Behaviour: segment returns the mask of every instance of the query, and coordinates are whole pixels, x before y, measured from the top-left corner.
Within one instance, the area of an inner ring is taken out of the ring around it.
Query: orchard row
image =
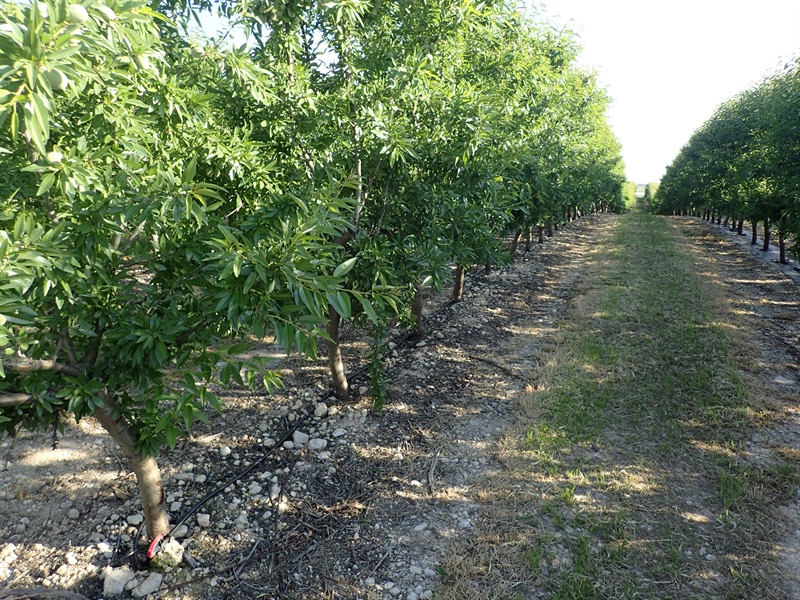
[[[787,263],[786,238],[800,239],[800,137],[800,57],[794,57],[780,70],[767,77],[759,84],[722,104],[711,118],[697,130],[667,170],[656,195],[655,206],[662,213],[693,214],[727,224],[741,233],[745,221],[752,224],[752,243],[756,244],[757,226],[762,224],[764,249],[768,249],[772,230],[777,229],[781,263]]]
[[[349,393],[338,337],[340,322],[353,319],[375,330],[373,382],[378,386],[383,327],[392,318],[420,328],[420,290],[476,266],[492,266],[511,260],[503,236],[551,228],[582,213],[624,208],[624,172],[618,143],[605,120],[607,97],[590,73],[576,66],[577,46],[572,36],[497,3],[466,0],[349,0],[227,1],[217,8],[249,34],[250,43],[237,49],[191,39],[186,32],[191,18],[207,7],[166,1],[156,8],[139,0],[28,1],[0,0],[0,192],[5,201],[0,213],[0,429],[12,434],[19,426],[56,426],[65,415],[96,417],[125,452],[140,484],[149,536],[166,533],[168,523],[155,456],[220,405],[210,385],[277,383],[277,376],[240,357],[248,339],[273,333],[286,350],[315,357],[318,339],[326,340],[336,394],[342,399]]]

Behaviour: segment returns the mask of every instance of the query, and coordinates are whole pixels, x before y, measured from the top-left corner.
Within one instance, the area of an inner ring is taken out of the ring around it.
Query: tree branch
[[[80,369],[51,360],[37,360],[25,358],[9,358],[2,360],[3,367],[8,370],[19,372],[52,371],[62,373],[72,376],[79,376],[84,372]]]
[[[31,395],[20,393],[0,393],[0,408],[5,407],[17,406],[33,402],[37,399]]]

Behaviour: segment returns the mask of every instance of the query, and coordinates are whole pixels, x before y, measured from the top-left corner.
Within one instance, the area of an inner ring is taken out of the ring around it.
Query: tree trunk
[[[413,332],[415,340],[421,340],[424,334],[423,328],[422,311],[422,290],[420,285],[416,285],[413,299],[411,305],[411,312],[414,323],[414,328]],[[492,268],[488,264],[487,268]]]
[[[728,215],[726,215],[724,222],[725,223],[722,223],[724,227],[727,227],[730,220],[730,216]]]
[[[462,265],[458,265],[455,272],[454,283],[453,296],[452,298],[453,302],[460,302],[463,296],[465,275],[465,269]]]
[[[522,230],[520,229],[515,232],[511,245],[510,252],[512,259],[516,254],[520,238],[522,235]]]
[[[764,217],[764,237],[762,251],[769,251],[770,237],[771,232],[770,229],[770,222],[768,217]]]
[[[544,241],[544,225],[539,225],[538,228],[538,243],[543,245]]]
[[[526,227],[526,234],[525,240],[526,242],[525,249],[526,253],[531,251],[532,237],[532,228],[530,227]]]
[[[786,252],[785,237],[783,228],[779,227],[778,231],[779,245],[779,250],[780,258],[779,260],[780,264],[788,264],[789,262],[786,257]]]
[[[492,271],[492,265],[488,263],[484,265],[484,275],[490,275]]]
[[[328,359],[332,382],[336,395],[339,400],[343,400],[347,398],[349,394],[349,385],[345,373],[341,348],[339,342],[339,333],[341,317],[332,305],[329,304],[329,319],[327,329],[328,334],[330,338],[328,342]]]
[[[548,237],[552,237],[554,233],[554,225],[552,220],[547,221],[547,233],[546,233]]]
[[[754,219],[754,220],[751,221],[752,230],[751,235],[751,240],[750,244],[752,245],[756,245],[757,243],[757,225],[758,221]]]
[[[736,229],[738,235],[743,235],[743,226],[744,220],[739,218]]]
[[[104,396],[105,408],[95,408],[94,415],[95,417],[118,445],[128,460],[131,468],[135,473],[138,484],[143,507],[147,535],[150,540],[159,535],[165,535],[169,532],[170,526],[165,503],[165,496],[161,476],[156,461],[153,457],[143,457],[135,450],[136,438],[127,421],[121,416],[114,416],[115,408],[107,392]]]

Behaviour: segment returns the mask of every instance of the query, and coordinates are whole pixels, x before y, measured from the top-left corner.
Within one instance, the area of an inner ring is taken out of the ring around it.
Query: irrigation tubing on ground
[[[198,501],[185,513],[181,517],[166,535],[158,535],[150,543],[145,553],[145,564],[154,558],[161,549],[164,543],[170,539],[178,528],[182,525],[204,505],[220,494],[228,487],[250,474],[268,459],[276,449],[281,447],[310,417],[314,412],[317,404],[326,400],[335,395],[334,390],[330,390],[308,408],[301,417],[297,419],[276,444],[268,449],[263,455],[251,465],[231,477],[211,491]],[[139,527],[134,540],[133,555],[134,566],[138,571],[140,564],[139,553],[140,555],[139,543],[145,523],[143,522]],[[428,322],[453,306],[457,301],[450,299],[444,305],[424,318],[422,322]],[[348,375],[347,380],[355,379],[369,368],[369,363],[360,367]],[[409,342],[414,336],[415,332],[408,332],[397,345],[402,346]],[[469,288],[473,286],[481,271],[477,271],[471,275]],[[391,351],[386,351],[381,358],[385,359]]]

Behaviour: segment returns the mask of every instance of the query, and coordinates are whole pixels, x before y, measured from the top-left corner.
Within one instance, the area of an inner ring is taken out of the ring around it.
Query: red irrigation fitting
[[[160,534],[153,539],[148,547],[146,556],[151,561],[155,556],[161,549],[162,543],[166,537]]]

